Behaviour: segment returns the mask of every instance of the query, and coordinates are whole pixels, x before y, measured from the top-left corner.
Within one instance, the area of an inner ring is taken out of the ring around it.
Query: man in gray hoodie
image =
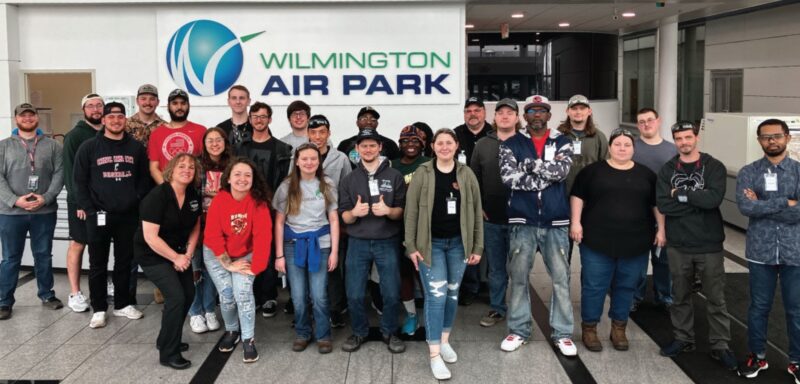
[[[11,318],[15,290],[17,285],[21,261],[28,233],[30,237],[39,297],[43,305],[54,310],[62,308],[63,304],[55,295],[52,268],[52,247],[57,211],[57,197],[63,186],[62,146],[52,139],[37,133],[39,118],[35,107],[27,102],[15,107],[15,119],[19,133],[0,141],[0,203],[0,242],[2,246],[2,260],[0,264],[0,320]]]

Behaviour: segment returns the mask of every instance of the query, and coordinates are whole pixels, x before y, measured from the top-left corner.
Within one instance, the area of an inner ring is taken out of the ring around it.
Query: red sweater
[[[272,237],[272,223],[270,213],[266,204],[256,202],[249,194],[241,201],[236,201],[229,192],[221,190],[212,201],[207,214],[204,236],[204,243],[217,257],[225,252],[233,259],[253,253],[251,269],[256,275],[265,270],[269,262]]]

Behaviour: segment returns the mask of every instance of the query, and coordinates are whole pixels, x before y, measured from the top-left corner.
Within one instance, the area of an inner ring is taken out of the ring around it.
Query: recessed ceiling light
[[[523,18],[524,16],[524,14],[520,12],[518,13],[514,13],[510,16],[513,18]]]
[[[474,42],[478,42],[481,40],[477,38],[475,38],[470,41]]]
[[[623,14],[622,12],[622,17],[627,18],[631,18],[636,16],[637,15],[633,12],[624,12]]]
[[[565,28],[570,26],[570,23],[566,22],[562,22],[557,25],[560,27]]]
[[[538,39],[534,40],[538,43],[540,42],[540,39]]]
[[[536,32],[536,34],[537,36],[541,34],[540,32]]]
[[[471,29],[475,27],[473,24],[466,24],[465,27],[467,29]]]

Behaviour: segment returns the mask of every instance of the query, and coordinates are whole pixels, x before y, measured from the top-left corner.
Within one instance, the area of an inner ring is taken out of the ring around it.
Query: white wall
[[[800,23],[797,18],[800,13],[800,3],[709,21],[706,25],[706,37],[704,95],[704,111],[708,113],[710,106],[710,70],[719,69],[743,69],[743,112],[772,112],[797,113],[800,109],[800,49]]]

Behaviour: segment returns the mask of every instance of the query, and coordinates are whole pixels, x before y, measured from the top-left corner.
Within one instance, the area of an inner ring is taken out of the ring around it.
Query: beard
[[[102,117],[98,118],[94,118],[90,116],[86,115],[84,115],[84,119],[91,124],[96,125],[98,125],[102,123]]]
[[[768,148],[763,151],[770,157],[774,157],[782,155],[786,150],[786,146],[779,146],[775,149],[770,149]]]
[[[187,120],[189,113],[189,108],[187,105],[186,110],[186,112],[181,116],[176,115],[175,111],[170,110],[168,111],[170,116],[171,121],[178,122],[183,122]]]

